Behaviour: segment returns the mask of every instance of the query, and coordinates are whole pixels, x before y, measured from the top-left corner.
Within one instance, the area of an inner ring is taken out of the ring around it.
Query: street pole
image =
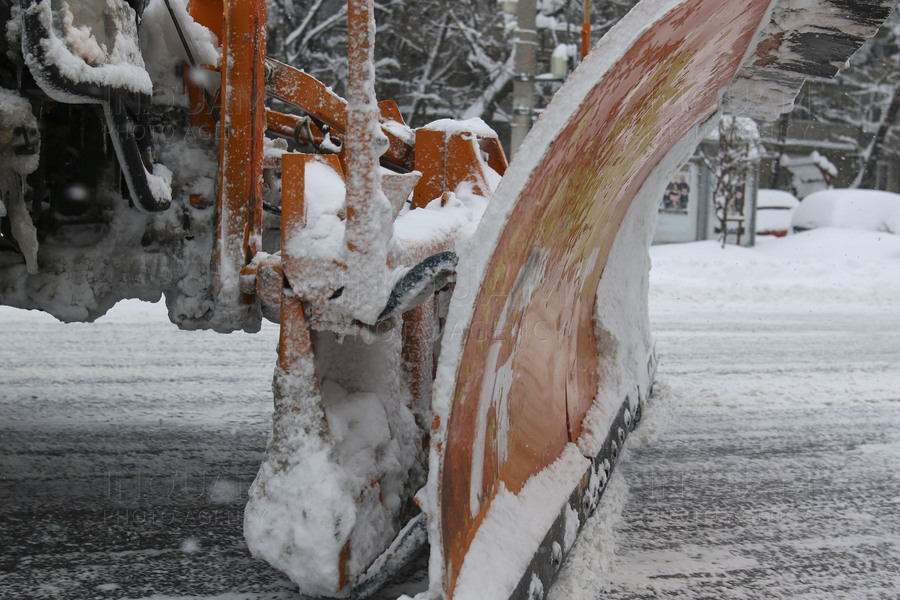
[[[590,8],[590,0],[584,0],[583,7],[583,19],[582,36],[581,57],[582,61],[589,54],[591,47],[591,31]]]
[[[537,44],[536,17],[536,0],[519,0],[517,11],[517,26],[514,33],[515,71],[513,86],[513,118],[511,130],[510,149],[510,156],[514,155],[517,149],[528,133],[532,125],[535,104],[534,95],[534,57]]]

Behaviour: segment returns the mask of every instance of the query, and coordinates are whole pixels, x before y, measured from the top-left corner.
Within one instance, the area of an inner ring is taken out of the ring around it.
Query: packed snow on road
[[[900,587],[898,538],[900,490],[896,469],[900,443],[900,237],[881,230],[822,228],[776,239],[761,239],[756,248],[720,247],[714,242],[652,247],[651,310],[660,361],[654,400],[633,437],[594,518],[589,522],[550,597],[558,599],[698,597],[764,598],[885,597]],[[1,308],[0,485],[0,598],[84,598],[268,600],[297,597],[289,580],[264,563],[250,559],[241,536],[244,502],[265,448],[271,416],[271,378],[278,327],[268,323],[258,335],[180,331],[168,322],[164,306],[127,301],[93,324],[62,324],[41,313]],[[383,599],[424,589],[424,556],[403,584],[384,590]]]

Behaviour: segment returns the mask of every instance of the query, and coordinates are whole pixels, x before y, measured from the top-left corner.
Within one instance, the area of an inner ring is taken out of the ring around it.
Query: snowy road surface
[[[718,599],[892,599],[900,597],[900,377],[900,237],[867,231],[819,230],[779,240],[760,240],[757,249],[718,248],[711,242],[652,248],[651,311],[659,356],[657,400],[627,446],[596,518],[589,524],[551,597],[555,600]]]
[[[571,590],[554,598],[590,599],[621,600],[664,598],[807,599],[896,599],[900,590],[900,408],[900,315],[747,314],[724,317],[703,312],[657,319],[656,328],[661,357],[658,393],[670,420],[652,443],[642,443],[640,429],[629,443],[615,482],[613,526],[600,527],[580,550],[564,583]],[[600,564],[606,545],[615,553],[611,566]],[[645,426],[660,416],[651,409]]]
[[[900,299],[900,237],[873,233],[820,231],[762,244],[754,251],[697,244],[653,249],[652,308],[661,362],[657,400],[631,441],[596,517],[589,524],[552,595],[555,599],[636,598],[896,598],[900,583]],[[271,324],[256,336],[181,332],[167,323],[160,307],[128,303],[93,325],[60,325],[44,315],[0,309],[0,599],[87,598],[262,600],[295,598],[289,580],[247,555],[241,534],[242,506],[265,446],[271,402],[269,389],[277,331]]]

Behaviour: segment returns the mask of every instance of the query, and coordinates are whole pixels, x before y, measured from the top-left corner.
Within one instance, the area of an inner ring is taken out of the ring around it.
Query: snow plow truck
[[[833,76],[891,12],[894,0],[643,0],[586,54],[508,163],[497,134],[481,120],[441,120],[415,129],[407,125],[394,102],[375,99],[373,0],[348,0],[348,91],[345,99],[300,69],[266,56],[266,5],[260,0],[3,0],[0,14],[0,304],[46,311],[64,321],[93,321],[125,297],[165,301],[171,321],[181,328],[254,332],[265,318],[280,324],[272,432],[245,510],[244,533],[250,551],[286,573],[305,595],[365,599],[427,545],[429,549],[429,600],[542,599],[587,517],[597,505],[628,434],[640,419],[652,386],[656,362],[647,309],[649,247],[662,189],[722,112],[770,119],[787,110],[806,76]]]

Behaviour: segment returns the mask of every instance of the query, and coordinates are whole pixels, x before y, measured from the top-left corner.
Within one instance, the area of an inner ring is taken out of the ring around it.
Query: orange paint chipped
[[[351,583],[349,573],[349,565],[351,554],[350,542],[348,541],[341,550],[339,561],[339,589],[343,589]]]

